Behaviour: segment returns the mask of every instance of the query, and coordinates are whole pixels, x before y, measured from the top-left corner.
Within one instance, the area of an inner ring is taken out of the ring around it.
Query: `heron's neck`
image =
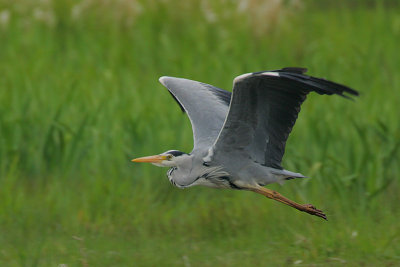
[[[179,169],[184,170],[191,169],[193,164],[194,156],[190,154],[185,154],[175,158],[174,163],[176,164],[175,167]]]
[[[193,183],[196,179],[198,177],[194,174],[197,172],[193,169],[196,164],[194,164],[195,157],[192,155],[183,155],[181,156],[176,158],[175,161],[176,165],[171,167],[168,171],[167,174],[168,178],[172,184],[178,187],[186,187]]]

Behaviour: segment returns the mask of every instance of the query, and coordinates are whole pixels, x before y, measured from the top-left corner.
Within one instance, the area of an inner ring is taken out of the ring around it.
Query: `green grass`
[[[317,1],[300,1],[301,6],[279,4],[269,11],[273,2],[253,1],[241,11],[231,2],[194,1],[186,5],[174,0],[161,3],[145,1],[90,2],[86,1],[60,0],[35,3],[28,1],[0,1],[0,266],[7,266],[154,266],[379,266],[400,266],[399,182],[400,132],[399,108],[400,102],[400,52],[400,6],[394,1],[355,1],[350,5],[343,0],[334,5]],[[297,202],[312,203],[327,212],[329,222],[299,212],[249,192],[195,188],[180,190],[171,186],[165,176],[166,169],[132,164],[129,159],[175,149],[191,152],[192,142],[190,123],[157,79],[163,75],[191,78],[231,90],[233,77],[246,72],[280,68],[287,66],[307,66],[311,75],[326,77],[359,90],[362,95],[354,102],[342,98],[309,95],[288,143],[283,165],[286,169],[300,172],[312,178],[287,182],[283,187],[276,185],[270,186]]]

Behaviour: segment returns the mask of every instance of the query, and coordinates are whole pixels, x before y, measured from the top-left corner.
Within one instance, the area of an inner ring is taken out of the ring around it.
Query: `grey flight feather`
[[[231,93],[208,84],[181,78],[177,78],[164,76],[159,79],[162,84],[167,88],[173,97],[178,103],[183,111],[187,113],[192,125],[194,140],[194,146],[193,150],[206,152],[210,146],[214,143],[221,129],[228,112],[229,103],[231,97]]]
[[[215,161],[226,161],[230,154],[240,151],[241,157],[247,157],[265,166],[277,169],[282,169],[281,162],[285,149],[285,144],[299,113],[301,105],[309,92],[314,91],[320,94],[336,94],[346,97],[343,93],[358,95],[357,92],[345,86],[322,79],[304,75],[306,69],[300,68],[286,68],[281,70],[246,74],[238,76],[234,81],[233,94],[228,115],[220,134],[210,152]]]

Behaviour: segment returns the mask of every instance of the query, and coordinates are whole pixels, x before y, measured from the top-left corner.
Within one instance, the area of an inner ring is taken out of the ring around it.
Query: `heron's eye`
[[[166,158],[167,160],[171,160],[173,157],[173,155],[167,155]]]

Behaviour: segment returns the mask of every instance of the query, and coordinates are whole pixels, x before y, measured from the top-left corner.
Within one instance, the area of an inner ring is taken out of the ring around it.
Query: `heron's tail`
[[[284,180],[289,180],[297,178],[308,178],[308,177],[301,175],[303,176],[292,176],[284,178]]]
[[[289,180],[297,178],[308,178],[300,173],[297,173],[286,170],[277,170],[273,173],[280,176],[281,177],[281,181]]]

